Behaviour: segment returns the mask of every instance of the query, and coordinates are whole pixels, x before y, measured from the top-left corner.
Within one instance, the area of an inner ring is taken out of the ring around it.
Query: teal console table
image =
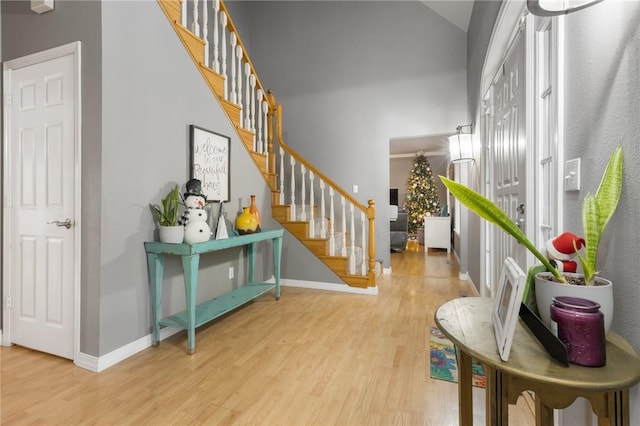
[[[280,266],[283,229],[263,230],[257,233],[230,237],[225,239],[215,240],[192,244],[176,244],[156,242],[144,242],[147,255],[147,261],[153,322],[153,346],[159,345],[160,325],[181,327],[187,330],[188,336],[187,352],[191,354],[195,352],[195,328],[208,322],[242,305],[275,288],[276,301],[280,299]],[[196,305],[196,298],[200,255],[243,245],[247,248],[248,262],[248,283],[209,301]],[[161,313],[161,298],[165,255],[181,255],[185,288],[186,310],[175,315],[163,319]],[[275,283],[255,283],[254,267],[256,243],[271,240],[273,246]]]

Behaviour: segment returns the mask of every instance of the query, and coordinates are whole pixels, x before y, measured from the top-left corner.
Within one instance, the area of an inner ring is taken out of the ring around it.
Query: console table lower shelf
[[[246,284],[245,286],[235,289],[230,292],[195,306],[195,326],[196,328],[249,302],[267,292],[275,288],[275,284]],[[188,329],[187,310],[160,320],[160,325],[165,326],[173,326]]]
[[[151,304],[153,320],[153,345],[158,346],[160,326],[174,326],[186,329],[188,336],[187,352],[191,354],[195,352],[195,328],[202,325],[251,301],[274,288],[276,300],[280,299],[280,263],[283,233],[283,229],[274,229],[246,235],[234,236],[224,239],[192,244],[174,244],[155,242],[144,242],[147,255]],[[233,247],[245,247],[248,259],[248,283],[210,300],[196,305],[199,261],[200,255],[226,249]],[[186,310],[177,314],[162,319],[161,310],[161,298],[165,255],[176,255],[181,257],[185,288]],[[274,274],[274,283],[260,282],[254,279],[254,269],[256,244],[262,241],[271,241],[273,248]]]

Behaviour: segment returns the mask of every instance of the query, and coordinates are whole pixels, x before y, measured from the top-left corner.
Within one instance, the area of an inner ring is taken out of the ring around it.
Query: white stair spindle
[[[305,180],[307,170],[305,166],[301,164],[300,169],[301,167],[301,213],[299,219],[301,221],[306,221],[307,219],[305,201],[306,203],[306,178]]]
[[[200,37],[200,28],[198,20],[199,18],[198,4],[198,0],[194,0],[193,3],[193,19],[192,23],[191,30],[197,37]]]
[[[256,143],[256,138],[255,131],[256,133],[255,112],[255,95],[256,79],[255,75],[251,74],[251,68],[248,62],[245,66],[247,70],[249,77],[249,92],[250,94],[248,112],[249,115],[248,120],[248,126],[250,131],[254,132],[254,147]],[[260,152],[260,149],[254,148],[255,152]]]
[[[182,1],[181,6],[181,23],[183,27],[187,28],[187,3],[186,1]]]
[[[237,82],[236,65],[236,49],[237,41],[236,34],[232,32],[230,35],[231,67],[231,80],[230,97],[230,101],[235,104],[238,104],[236,82]]]
[[[365,250],[366,246],[366,216],[364,212],[361,212],[361,246],[363,251],[362,256],[362,263],[360,269],[360,274],[364,276],[367,275],[367,250]]]
[[[320,200],[321,205],[320,212],[320,225],[321,223],[320,232],[320,238],[326,238],[327,234],[327,229],[325,219],[326,214],[325,209],[325,182],[322,180],[320,180],[321,197]]]
[[[203,19],[202,38],[204,41],[204,63],[207,67],[209,63],[209,51],[208,28],[208,15],[207,0],[203,0]]]
[[[329,215],[330,213],[329,222],[329,256],[335,256],[336,251],[335,242],[335,230],[334,226],[335,222],[334,207],[334,191],[333,187],[329,187],[330,207]]]
[[[213,45],[212,49],[213,53],[213,58],[211,63],[211,67],[216,73],[220,74],[219,57],[219,46],[218,23],[218,16],[220,9],[220,0],[213,0],[212,4],[213,10],[213,32],[212,41]]]
[[[256,151],[260,153],[264,153],[263,149],[262,132],[262,117],[263,119],[262,111],[263,91],[260,89],[256,89],[256,98],[258,106],[258,111],[256,119],[256,128],[255,137]],[[254,79],[254,86],[255,84],[255,77]]]
[[[309,171],[310,190],[309,203],[309,238],[315,238],[315,228],[314,207],[313,209],[314,203],[314,181],[315,177],[313,172]]]
[[[346,214],[345,205],[346,201],[344,196],[341,196],[341,205],[342,209],[341,216],[341,256],[347,256],[346,232]]]
[[[355,232],[354,211],[354,207],[353,203],[350,203],[350,209],[349,207],[350,217],[350,226],[349,245],[350,249],[349,264],[349,274],[355,275],[356,269],[356,264],[355,241]]]
[[[250,88],[250,75],[251,71],[249,63],[244,63],[244,73],[245,79],[244,86],[245,90],[244,107],[243,105],[244,111],[244,128],[251,131],[250,116],[250,111],[251,107],[250,102],[251,97]]]
[[[229,93],[228,81],[227,66],[227,55],[226,36],[225,38],[227,22],[227,17],[225,12],[221,12],[220,16],[221,34],[221,40],[220,44],[221,48],[221,68],[220,73],[224,78],[224,97],[226,100],[230,100]]]
[[[242,48],[239,44],[236,48],[237,72],[237,104],[242,108],[246,108],[246,106],[243,106],[243,83],[242,60]],[[241,128],[245,128],[244,113],[243,111],[240,111],[239,119],[240,121],[239,125]]]
[[[264,126],[263,127],[263,134],[262,139],[263,143],[262,152],[267,154],[268,155],[269,155],[268,148],[268,110],[269,106],[267,102],[268,101],[262,101],[262,110]],[[269,164],[268,161],[267,164]]]
[[[291,173],[291,177],[290,200],[290,213],[291,221],[296,221],[295,198],[295,158],[292,156],[290,156]]]
[[[280,197],[279,202],[280,205],[285,205],[285,184],[284,186],[285,180],[284,151],[281,147],[279,150],[280,156],[280,170],[279,174],[280,180],[280,189],[279,187],[280,192],[279,197]]]

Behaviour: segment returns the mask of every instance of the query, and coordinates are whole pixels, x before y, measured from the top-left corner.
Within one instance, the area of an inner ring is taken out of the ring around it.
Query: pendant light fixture
[[[539,16],[556,16],[571,13],[583,9],[600,2],[604,0],[527,0],[527,7],[530,13]]]
[[[449,137],[449,141],[450,159],[451,163],[458,163],[475,162],[472,138],[472,124],[465,125],[460,125],[456,127],[457,133]],[[463,128],[468,128],[469,128],[468,134],[463,132]]]

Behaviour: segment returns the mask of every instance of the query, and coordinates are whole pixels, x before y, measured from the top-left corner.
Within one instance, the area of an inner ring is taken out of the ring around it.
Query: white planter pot
[[[168,243],[182,243],[184,238],[184,226],[180,225],[175,226],[159,226],[159,238],[161,242]]]
[[[564,296],[577,297],[590,300],[600,304],[600,310],[604,316],[605,335],[609,331],[614,313],[613,296],[613,289],[611,281],[598,277],[595,279],[597,285],[592,286],[572,285],[559,283],[554,281],[551,281],[538,277],[544,275],[548,276],[552,274],[547,272],[543,272],[535,275],[535,288],[536,302],[541,319],[546,326],[550,328],[550,307],[552,303],[552,298],[559,296]],[[563,273],[568,276],[581,274],[575,274]]]

